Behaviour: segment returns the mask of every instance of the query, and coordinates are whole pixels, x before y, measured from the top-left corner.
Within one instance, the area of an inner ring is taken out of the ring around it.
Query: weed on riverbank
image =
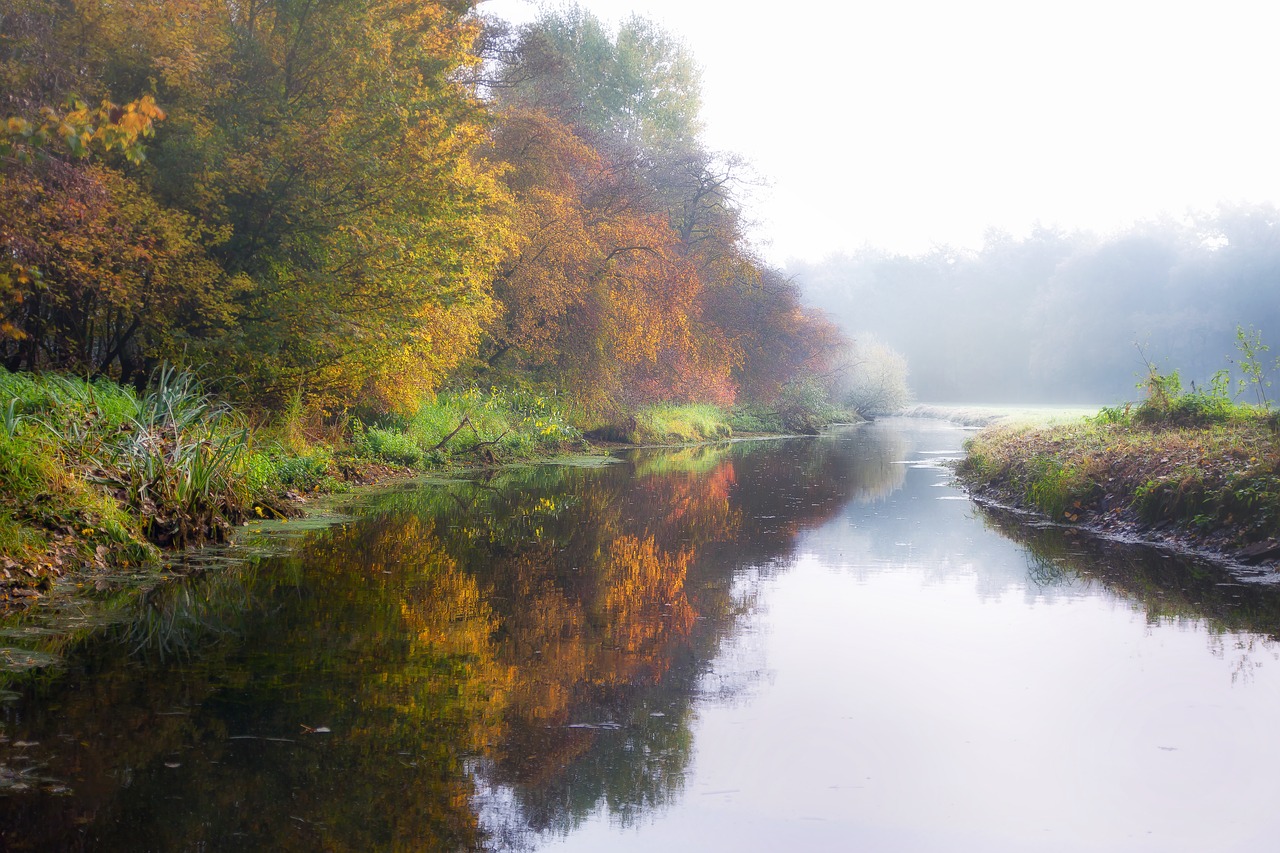
[[[92,382],[60,376],[0,373],[0,402],[4,415],[0,430],[0,513],[0,599],[33,598],[55,578],[70,571],[134,566],[157,557],[156,545],[177,547],[221,540],[263,490],[270,474],[251,451],[250,433],[241,416],[207,398],[189,375],[167,368],[158,374],[152,390],[142,396],[104,379]]]

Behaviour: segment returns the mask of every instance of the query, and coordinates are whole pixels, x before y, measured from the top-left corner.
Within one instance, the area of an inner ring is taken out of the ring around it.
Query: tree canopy
[[[821,356],[820,348],[770,361],[771,380],[761,380],[761,352],[788,353],[826,329],[752,256],[736,199],[744,164],[702,145],[698,69],[686,47],[649,21],[632,16],[614,32],[581,8],[569,7],[512,32],[475,14],[473,0],[404,3],[397,0],[130,0],[65,4],[36,0],[0,0],[5,29],[0,39],[0,210],[0,362],[11,369],[62,369],[142,384],[159,363],[179,361],[195,367],[223,392],[268,407],[299,394],[322,405],[407,411],[447,382],[485,379],[566,386],[601,408],[653,400],[734,401],[741,390],[768,395]]]

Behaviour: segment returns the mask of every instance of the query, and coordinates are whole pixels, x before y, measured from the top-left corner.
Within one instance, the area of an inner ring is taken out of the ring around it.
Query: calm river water
[[[21,683],[0,700],[0,848],[44,850],[497,850],[1248,851],[1274,850],[1280,831],[1280,596],[1272,585],[1237,580],[1205,566],[983,514],[952,486],[940,460],[956,456],[966,433],[938,421],[886,420],[811,439],[748,442],[691,449],[634,452],[605,467],[544,466],[510,470],[484,480],[416,486],[359,498],[344,521],[305,533],[260,535],[269,553],[154,591],[133,618],[71,652],[59,675]]]

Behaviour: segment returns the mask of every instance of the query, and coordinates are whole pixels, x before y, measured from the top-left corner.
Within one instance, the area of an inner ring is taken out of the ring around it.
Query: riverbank
[[[1057,425],[998,425],[984,429],[966,444],[967,456],[957,467],[957,476],[976,500],[1036,513],[1056,523],[1085,528],[1105,536],[1156,544],[1238,565],[1275,570],[1280,562],[1280,447],[1273,414],[1264,409],[1229,404],[1209,413],[1190,406],[1165,410],[1146,405],[1105,410],[1097,416]]]
[[[234,528],[258,520],[297,517],[314,497],[400,480],[583,454],[603,454],[615,447],[716,441],[747,433],[785,432],[785,413],[722,409],[707,405],[654,405],[594,425],[563,396],[529,391],[470,388],[438,395],[411,416],[383,416],[368,424],[344,412],[306,411],[297,404],[274,419],[253,418],[205,395],[191,376],[168,370],[144,395],[104,380],[93,382],[53,375],[0,374],[0,614],[52,597],[108,587],[107,577],[156,571],[164,554],[226,541]]]

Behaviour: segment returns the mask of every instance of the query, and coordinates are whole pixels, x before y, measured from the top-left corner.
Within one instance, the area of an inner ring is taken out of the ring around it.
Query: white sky
[[[748,203],[766,258],[779,263],[793,257],[811,260],[866,245],[914,253],[938,244],[978,247],[990,226],[1022,234],[1035,222],[1108,231],[1163,213],[1180,214],[1226,202],[1280,201],[1280,52],[1276,44],[1280,5],[1271,2],[1110,0],[874,0],[811,0],[789,4],[693,0],[581,0],[580,4],[610,23],[638,11],[686,42],[703,68],[705,137],[711,148],[744,154],[770,184]],[[480,10],[516,21],[530,20],[538,7],[528,0],[486,0]]]

